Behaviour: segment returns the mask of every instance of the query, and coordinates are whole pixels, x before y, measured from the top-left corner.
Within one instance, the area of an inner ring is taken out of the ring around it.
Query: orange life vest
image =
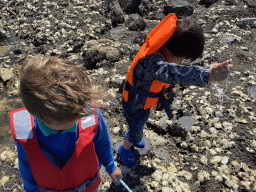
[[[174,32],[176,28],[176,22],[177,18],[175,13],[170,13],[149,33],[144,44],[142,46],[137,54],[133,60],[128,71],[127,77],[127,81],[129,85],[133,86],[133,71],[139,60],[146,56],[150,55],[154,53],[165,44],[170,37],[171,37]],[[143,109],[147,109],[152,107],[158,104],[160,96],[161,96],[162,90],[169,88],[172,85],[164,83],[157,80],[154,80],[149,90],[147,98]],[[130,88],[127,88],[127,84],[126,83],[123,89],[123,97],[126,102],[128,101]],[[149,96],[154,94],[158,94],[158,96],[154,97]],[[163,94],[162,95],[166,96],[167,93]],[[162,106],[165,107],[167,106]]]

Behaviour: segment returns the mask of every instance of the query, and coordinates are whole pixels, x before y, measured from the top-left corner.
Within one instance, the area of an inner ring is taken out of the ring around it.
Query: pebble
[[[162,171],[158,170],[156,170],[152,175],[152,177],[155,181],[160,182],[162,181],[162,177],[163,175]]]
[[[221,175],[217,175],[216,177],[215,175],[215,182],[222,182],[223,181],[223,177]]]
[[[163,181],[167,181],[170,175],[168,173],[164,173],[162,179]]]
[[[222,129],[223,128],[221,123],[215,123],[214,126],[216,129]]]
[[[243,172],[238,172],[237,176],[241,178],[245,181],[248,181],[249,179],[249,175],[247,173]]]
[[[211,158],[210,163],[215,164],[217,164],[221,162],[222,158],[222,156],[215,156]]]
[[[164,138],[155,133],[156,132],[151,131],[147,131],[147,137],[150,141],[152,145],[156,146],[160,146],[166,144],[167,142],[168,141]]]
[[[193,177],[193,175],[189,172],[185,170],[183,170],[179,172],[178,171],[177,176],[181,176],[186,177],[184,178],[188,181],[192,179]]]
[[[159,186],[159,182],[155,181],[152,181],[150,185],[152,185],[150,186],[156,189],[159,188],[160,184]]]
[[[247,190],[249,191],[251,189],[250,185],[253,183],[246,181],[241,181],[241,185],[243,185],[246,189]]]
[[[0,184],[1,182],[4,186],[5,184],[6,183],[9,181],[10,177],[5,175],[5,176],[2,177],[0,181]]]
[[[162,187],[162,192],[175,192],[175,190],[169,187]]]
[[[18,160],[18,158],[16,158],[14,163],[14,167],[15,169],[19,169]]]
[[[6,162],[14,161],[14,160],[16,156],[16,154],[12,151],[3,151],[0,156],[3,161],[8,161]]]
[[[209,149],[209,151],[211,154],[211,155],[215,156],[213,155],[219,154],[213,149]]]
[[[5,82],[13,78],[14,76],[13,69],[5,68],[1,68],[0,71],[0,76],[4,82]]]
[[[202,183],[206,180],[210,180],[210,174],[208,172],[204,171],[200,171],[198,174],[198,179],[200,182],[201,183]]]
[[[202,155],[200,159],[200,162],[205,165],[207,165],[208,160],[206,156]]]
[[[210,136],[210,134],[203,130],[202,129],[200,136],[202,138],[209,138]]]
[[[225,186],[226,184],[229,188],[233,189],[238,190],[238,186],[234,181],[230,180],[226,180],[225,182]]]
[[[118,134],[120,130],[120,127],[115,127],[114,126],[113,131],[114,134]]]

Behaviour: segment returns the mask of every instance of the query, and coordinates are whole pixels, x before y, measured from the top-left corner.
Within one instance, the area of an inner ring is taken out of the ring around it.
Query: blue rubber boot
[[[136,159],[130,150],[131,149],[125,149],[122,144],[118,149],[118,152],[124,164],[128,167],[135,167],[137,165],[137,161]]]
[[[140,142],[132,144],[135,145],[133,146],[140,148],[144,148],[145,146],[145,142],[143,138]],[[125,133],[124,138],[127,137],[128,133],[129,135],[129,130]]]

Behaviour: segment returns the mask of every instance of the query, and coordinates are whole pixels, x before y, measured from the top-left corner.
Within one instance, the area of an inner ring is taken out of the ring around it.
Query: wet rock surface
[[[152,108],[149,120],[145,127],[144,138],[148,144],[145,150],[135,149],[136,156],[140,154],[140,164],[135,168],[127,168],[117,161],[121,167],[124,174],[124,182],[134,191],[161,191],[165,192],[210,191],[236,191],[243,192],[256,191],[256,166],[255,162],[256,132],[255,124],[256,120],[255,96],[256,98],[255,69],[256,65],[255,58],[256,51],[255,41],[256,23],[255,2],[247,0],[203,0],[199,1],[189,0],[185,2],[179,1],[147,0],[71,0],[67,1],[57,0],[50,1],[44,0],[1,0],[0,5],[1,12],[0,19],[0,121],[1,125],[0,140],[0,191],[5,191],[14,187],[11,191],[21,191],[17,185],[21,186],[22,182],[19,175],[17,155],[10,129],[8,111],[22,106],[18,93],[19,77],[18,71],[25,58],[39,53],[67,58],[84,65],[93,83],[105,86],[109,94],[109,108],[101,110],[107,122],[115,156],[118,160],[116,149],[122,142],[124,133],[128,130],[127,124],[122,114],[122,108],[121,104],[122,96],[119,88],[131,62],[148,34],[165,16],[170,10],[175,11],[179,14],[191,14],[196,16],[205,33],[206,45],[202,56],[191,65],[199,65],[208,68],[213,64],[228,59],[232,59],[234,65],[229,76],[228,81],[215,84],[218,88],[175,85],[173,92],[168,98],[175,119],[167,120],[166,115],[161,106]],[[98,191],[125,191],[124,186],[113,183],[103,167],[102,172],[102,182]],[[221,102],[220,89],[226,93]]]

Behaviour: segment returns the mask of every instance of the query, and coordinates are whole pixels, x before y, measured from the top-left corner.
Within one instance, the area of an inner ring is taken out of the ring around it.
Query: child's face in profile
[[[50,124],[45,123],[46,126],[53,130],[58,131],[63,130],[67,130],[75,126],[75,124],[77,120],[73,120],[73,121],[65,123],[60,123],[58,122]]]

